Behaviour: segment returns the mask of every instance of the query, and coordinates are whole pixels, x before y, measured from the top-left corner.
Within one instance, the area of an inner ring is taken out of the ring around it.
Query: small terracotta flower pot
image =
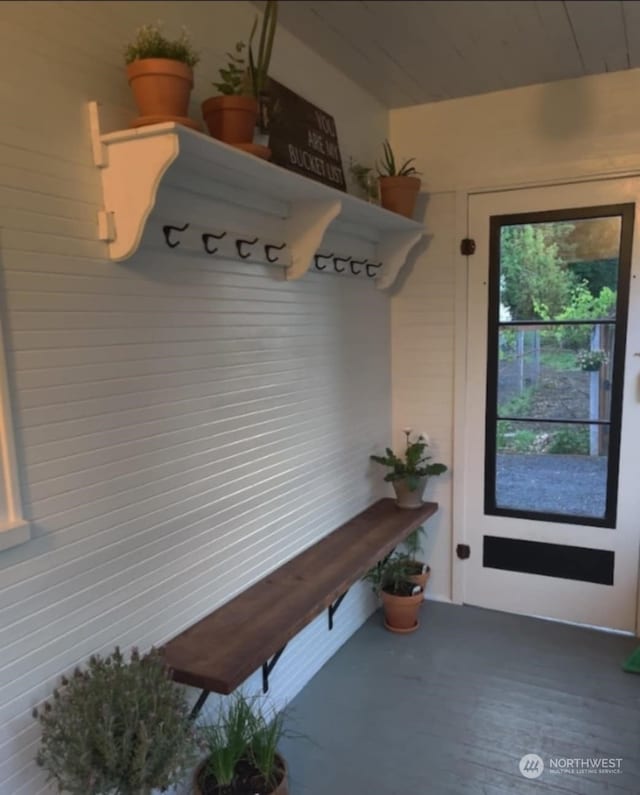
[[[381,204],[384,208],[409,218],[413,217],[418,193],[420,188],[421,182],[418,177],[406,176],[397,176],[391,177],[382,175],[379,179]]]
[[[419,625],[419,612],[423,599],[423,592],[410,596],[397,596],[382,591],[381,597],[382,599],[385,619],[384,622],[386,628],[393,632],[406,634],[415,631]]]
[[[202,111],[204,119],[211,136],[229,144],[246,144],[252,142],[258,114],[258,102],[253,96],[223,96],[212,97],[204,101],[202,105]]]
[[[282,772],[282,778],[275,788],[268,793],[268,795],[289,795],[288,784],[288,771],[286,761],[280,754],[276,754],[276,760]],[[203,790],[200,781],[202,772],[207,761],[205,760],[199,764],[194,773],[193,784],[193,789],[194,795],[217,795],[217,787],[214,791],[209,789]]]
[[[414,509],[422,507],[423,503],[422,497],[428,480],[428,476],[418,479],[417,488],[411,491],[406,480],[397,480],[391,481],[396,495],[396,504],[399,508],[408,509]]]
[[[427,565],[423,573],[409,575],[407,578],[409,582],[420,585],[424,593],[425,589],[431,574],[431,569]],[[416,561],[417,564],[421,566],[425,566],[421,561]]]
[[[187,117],[191,91],[193,87],[193,69],[183,62],[170,59],[157,58],[137,59],[126,66],[128,79],[141,117],[151,117],[156,124],[161,119],[172,121]]]

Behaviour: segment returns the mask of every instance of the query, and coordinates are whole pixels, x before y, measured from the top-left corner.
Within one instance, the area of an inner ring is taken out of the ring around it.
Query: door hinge
[[[458,558],[462,560],[468,559],[470,556],[470,546],[465,544],[458,544],[456,548],[456,553]]]
[[[461,240],[460,248],[461,254],[465,256],[469,256],[474,254],[476,249],[476,243],[474,239],[469,238],[465,238]]]

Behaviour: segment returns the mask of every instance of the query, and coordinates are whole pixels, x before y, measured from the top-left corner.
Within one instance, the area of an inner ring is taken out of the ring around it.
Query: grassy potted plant
[[[220,81],[213,84],[220,94],[205,100],[202,105],[203,117],[211,135],[220,140],[264,157],[269,157],[271,152],[264,152],[265,147],[253,147],[253,137],[258,117],[259,99],[264,91],[273,47],[277,21],[277,0],[268,0],[263,16],[257,53],[253,53],[253,41],[257,26],[257,17],[254,23],[249,39],[248,46],[243,42],[237,42],[234,53],[228,53],[228,64],[220,70]]]
[[[391,631],[402,634],[412,633],[419,627],[419,612],[423,599],[424,589],[418,584],[411,581],[411,562],[408,556],[403,554],[395,554],[389,556],[372,568],[365,577],[372,585],[373,590],[381,600],[384,613],[384,627]]]
[[[398,507],[409,509],[422,507],[422,496],[429,477],[439,475],[447,471],[446,465],[439,463],[429,463],[432,457],[426,454],[429,444],[426,434],[420,434],[415,441],[410,441],[411,429],[407,427],[404,431],[406,439],[405,451],[402,457],[395,454],[390,448],[386,448],[385,456],[371,455],[371,460],[391,469],[385,476],[384,481],[392,483],[396,494]]]
[[[407,564],[409,575],[409,581],[419,585],[425,590],[431,574],[431,569],[426,563],[416,557],[421,550],[421,537],[425,535],[424,527],[421,526],[411,533],[404,542],[406,553],[408,557]]]
[[[59,791],[76,795],[149,795],[155,788],[164,791],[179,782],[194,757],[195,740],[184,690],[171,681],[161,655],[156,649],[143,656],[134,650],[128,662],[117,648],[115,652],[105,658],[93,656],[85,670],[77,669],[69,679],[63,678],[60,687],[54,691],[53,698],[33,714],[41,722],[42,736],[36,762],[48,771],[48,779],[54,781]]]
[[[191,91],[193,87],[193,69],[200,57],[191,44],[188,34],[184,28],[179,38],[171,40],[164,36],[159,25],[145,25],[138,30],[135,39],[125,47],[125,58],[128,78],[140,115],[133,123],[134,127],[169,121],[177,122],[200,130],[200,124],[187,116]]]
[[[201,744],[207,755],[195,771],[194,788],[196,795],[288,795],[288,780],[286,763],[278,752],[278,744],[285,734],[283,713],[267,716],[255,698],[251,699],[240,693],[231,696],[221,710],[217,722],[200,728]]]
[[[416,202],[421,183],[416,169],[412,164],[416,158],[409,159],[397,167],[395,156],[388,140],[383,143],[383,160],[377,167],[379,179],[381,205],[386,209],[410,218],[413,216]]]

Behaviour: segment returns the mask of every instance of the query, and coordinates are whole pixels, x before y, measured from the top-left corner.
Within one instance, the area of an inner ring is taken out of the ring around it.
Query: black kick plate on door
[[[491,536],[483,536],[483,567],[518,572],[534,574],[606,585],[614,585],[614,569],[615,553],[611,551]]]

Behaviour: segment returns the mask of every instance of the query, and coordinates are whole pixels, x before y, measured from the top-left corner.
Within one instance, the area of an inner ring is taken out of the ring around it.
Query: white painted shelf
[[[170,179],[188,190],[191,179],[199,185],[193,192],[194,202],[203,201],[203,184],[210,188],[212,198],[232,205],[238,218],[242,221],[242,210],[277,217],[280,237],[270,239],[286,243],[286,256],[278,257],[278,264],[285,265],[287,278],[298,279],[319,262],[314,255],[342,258],[341,269],[353,258],[354,267],[346,269],[347,273],[363,272],[362,261],[349,250],[348,241],[366,242],[373,254],[365,275],[374,276],[379,288],[391,287],[411,251],[426,233],[422,224],[243,152],[203,134],[174,123],[167,123],[103,134],[100,129],[98,105],[93,101],[89,105],[94,161],[101,171],[104,207],[99,216],[99,237],[109,243],[109,255],[112,260],[123,260],[132,256],[139,247],[148,220],[156,204],[161,186]],[[336,235],[342,247],[321,248],[328,230]]]

